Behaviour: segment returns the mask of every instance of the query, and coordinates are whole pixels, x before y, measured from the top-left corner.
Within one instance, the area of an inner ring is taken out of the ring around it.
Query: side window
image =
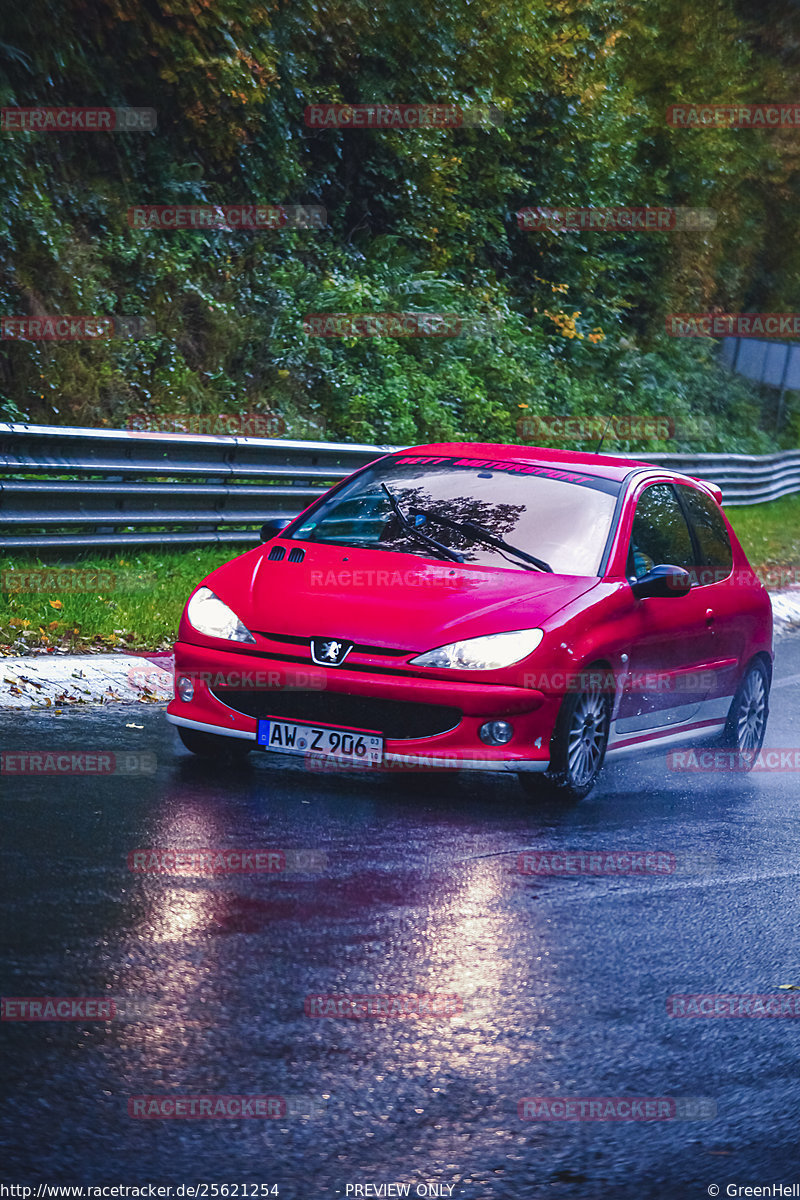
[[[728,576],[732,570],[733,562],[732,548],[726,526],[718,506],[713,499],[698,490],[687,485],[678,485],[680,494],[686,505],[690,522],[695,532],[700,549],[702,567],[707,569],[699,571],[701,584],[716,582]]]
[[[691,571],[693,567],[694,551],[688,527],[673,487],[669,484],[654,484],[646,489],[637,503],[629,550],[627,571],[630,578],[640,578],[656,565],[671,564]]]

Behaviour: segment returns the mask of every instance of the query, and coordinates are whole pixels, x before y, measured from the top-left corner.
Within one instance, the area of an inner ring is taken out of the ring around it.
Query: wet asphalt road
[[[610,769],[591,796],[574,807],[535,807],[510,780],[487,776],[319,775],[296,761],[252,755],[250,768],[215,772],[184,752],[160,711],[139,706],[2,716],[4,750],[154,750],[158,771],[139,777],[2,777],[2,889],[6,911],[2,996],[113,996],[119,1016],[108,1022],[2,1023],[3,1098],[0,1114],[5,1182],[95,1184],[277,1183],[280,1196],[304,1200],[353,1195],[352,1185],[398,1183],[451,1185],[458,1200],[515,1197],[702,1197],[710,1185],[799,1183],[800,1019],[679,1020],[667,1016],[666,997],[674,993],[769,993],[800,980],[800,773],[690,775],[667,771],[663,759]],[[130,850],[154,847],[311,848],[328,856],[324,870],[189,878],[133,873],[126,863]],[[522,1097],[700,1097],[717,1105],[716,1118],[674,1121],[522,1122],[516,1105]],[[541,877],[519,873],[517,855],[531,849],[656,849],[676,855],[676,874],[662,877]],[[456,992],[464,1010],[448,1019],[316,1019],[303,1013],[307,994]],[[271,1094],[290,1098],[292,1111],[279,1119],[136,1120],[127,1115],[128,1097]],[[800,746],[800,636],[779,644],[767,745]]]

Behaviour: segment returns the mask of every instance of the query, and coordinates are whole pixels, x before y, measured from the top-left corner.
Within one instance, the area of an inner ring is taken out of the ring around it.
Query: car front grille
[[[257,630],[252,631],[266,641],[282,644],[300,649],[307,653],[312,639],[307,637]],[[372,656],[386,656],[398,658],[406,658],[411,651],[409,649],[386,647],[354,642],[352,652]],[[345,636],[344,640],[348,640]]]
[[[211,693],[225,705],[245,715],[256,718],[271,716],[302,722],[346,726],[376,731],[392,741],[430,737],[456,728],[462,719],[462,711],[456,707],[413,703],[324,691],[237,690],[226,688],[211,688]]]

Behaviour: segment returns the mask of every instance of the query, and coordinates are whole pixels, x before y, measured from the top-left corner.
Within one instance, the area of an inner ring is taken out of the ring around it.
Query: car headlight
[[[511,665],[525,658],[537,648],[545,634],[539,629],[529,629],[484,636],[451,643],[424,653],[410,660],[411,664],[433,667],[478,670],[493,670]]]
[[[186,616],[193,628],[202,634],[223,639],[254,643],[256,639],[231,609],[224,603],[207,587],[201,587],[194,594],[187,605]]]

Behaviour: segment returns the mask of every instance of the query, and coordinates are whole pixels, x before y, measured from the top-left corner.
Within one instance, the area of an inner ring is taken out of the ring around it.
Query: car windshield
[[[459,457],[397,455],[368,468],[315,508],[288,536],[296,540],[373,548],[478,565],[532,571],[552,569],[557,574],[596,576],[610,530],[620,483],[572,470],[532,463]],[[507,546],[486,544],[474,529],[455,529],[455,523],[470,523]],[[541,562],[538,568],[516,550]],[[447,519],[446,524],[436,520],[437,515]]]

